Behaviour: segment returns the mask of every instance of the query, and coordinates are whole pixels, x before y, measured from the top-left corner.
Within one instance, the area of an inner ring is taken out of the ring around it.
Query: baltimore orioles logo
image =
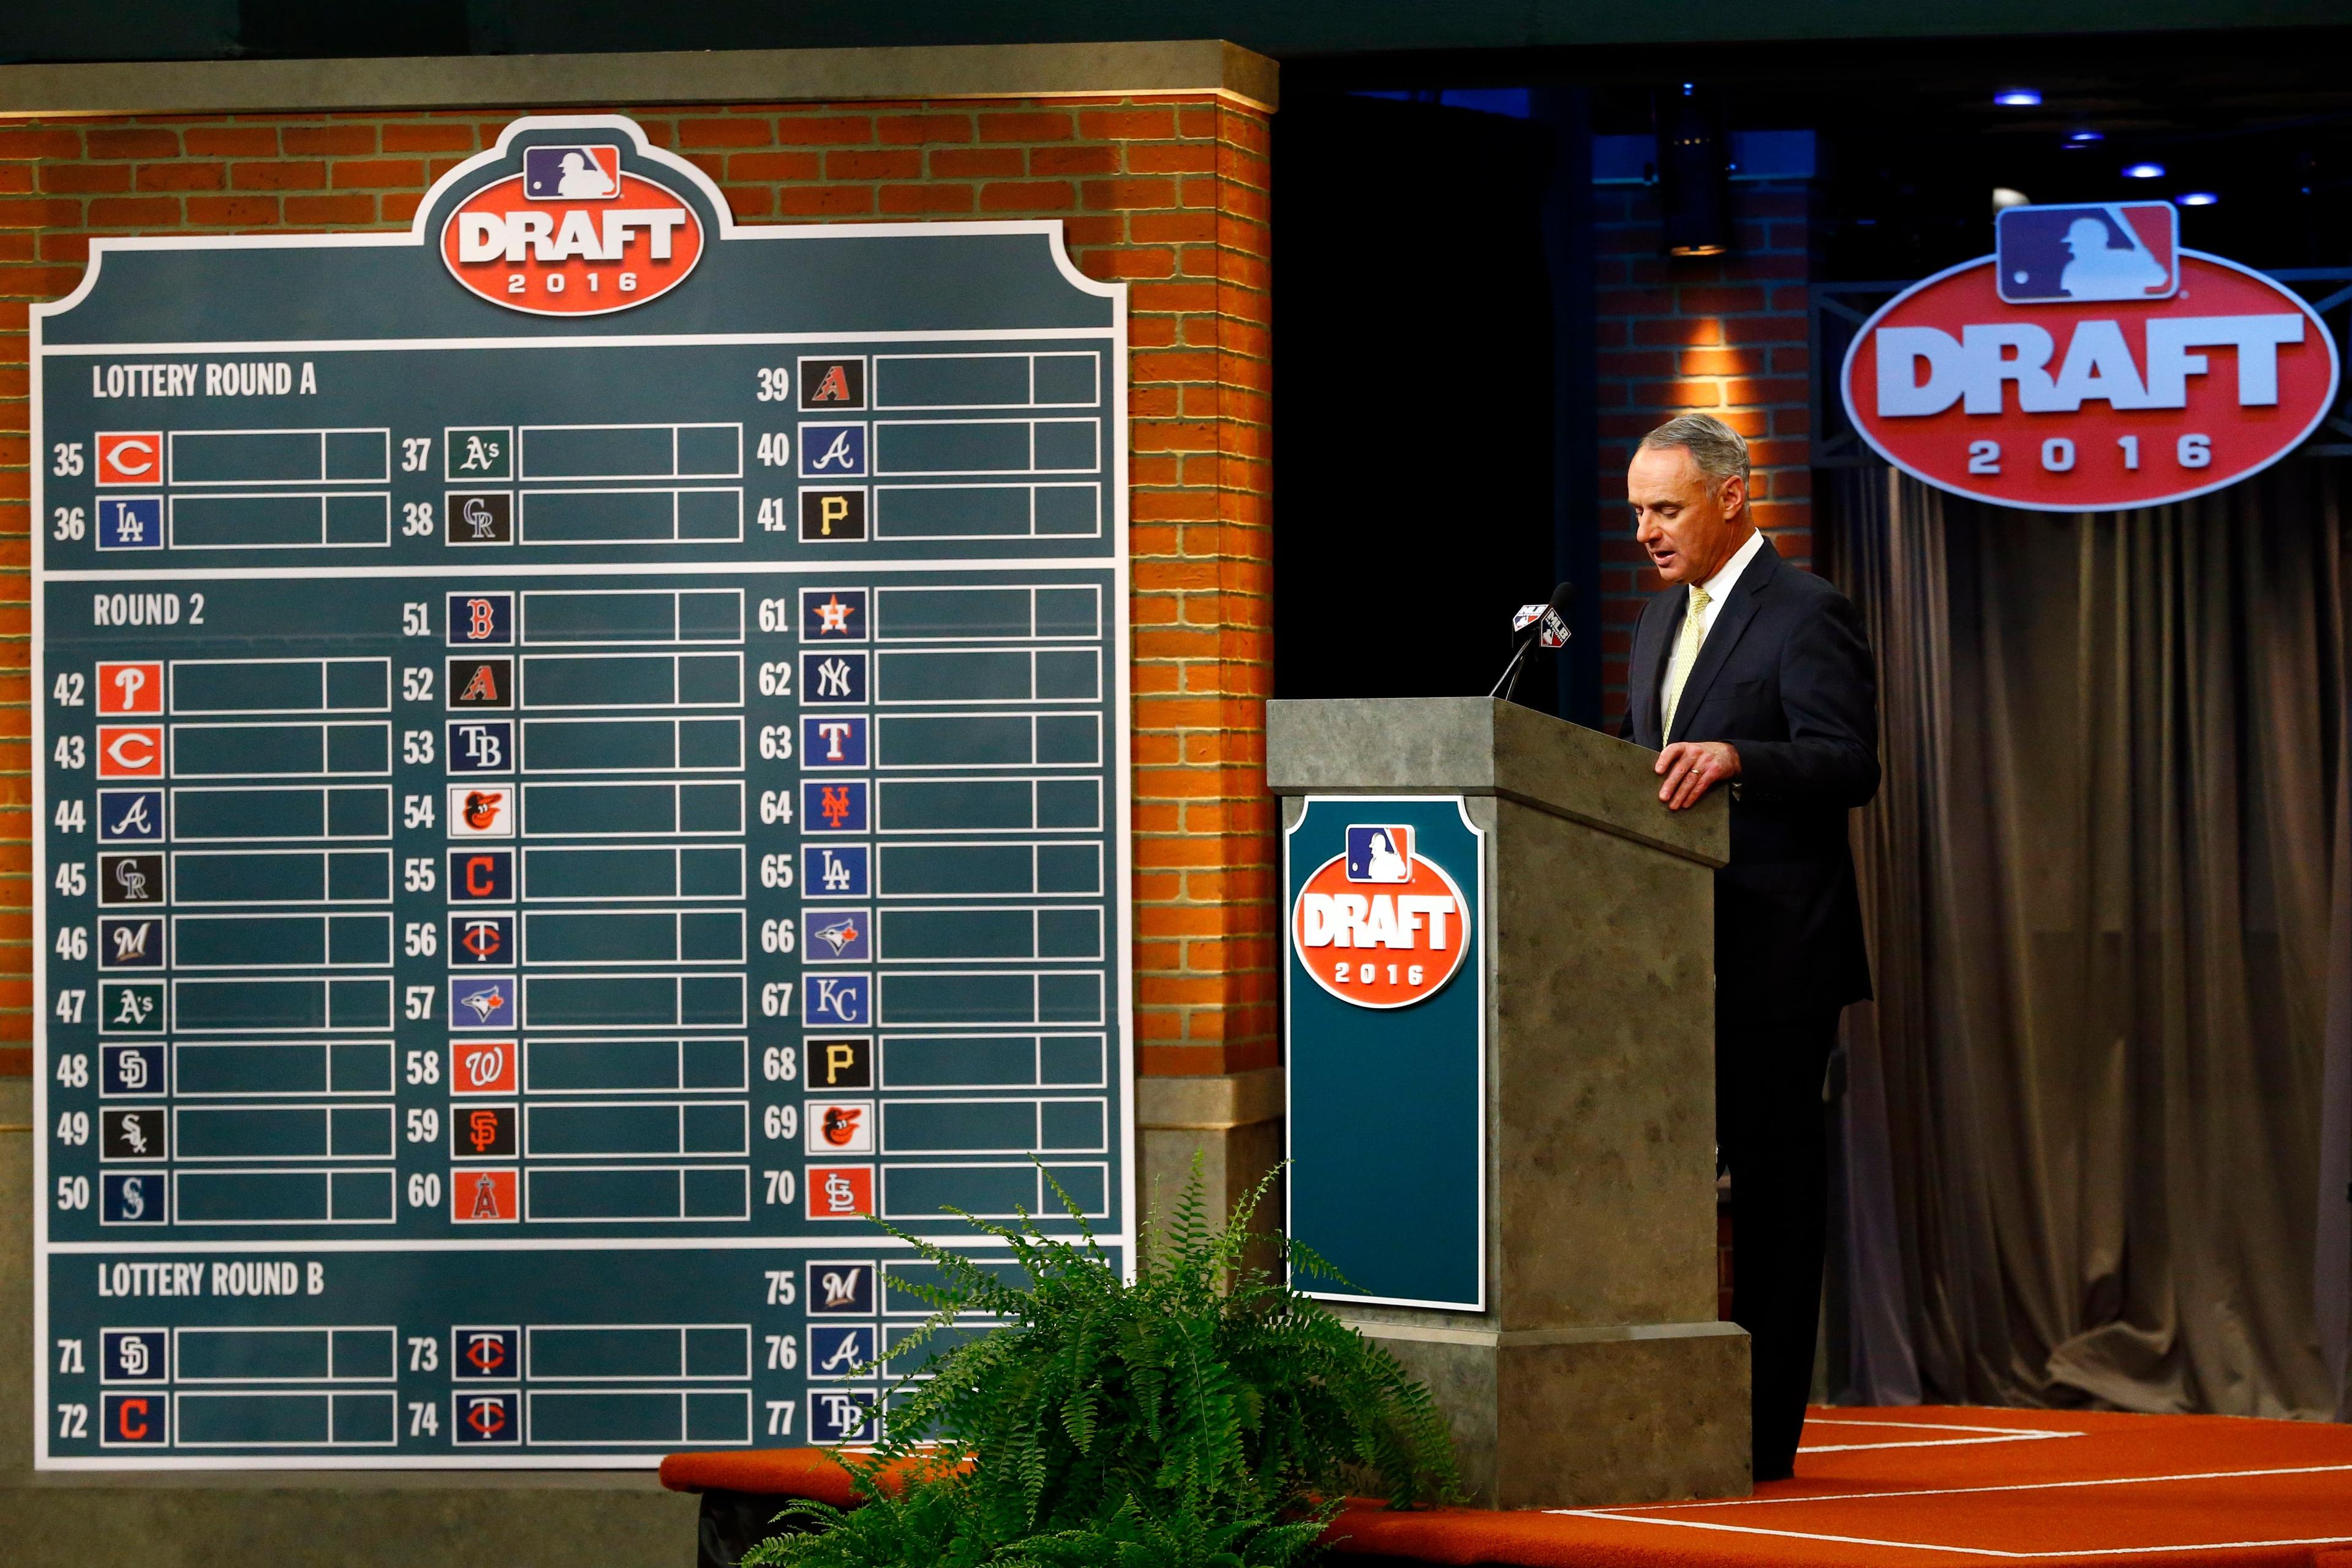
[[[504,792],[469,791],[464,801],[463,814],[467,826],[478,831],[488,829],[497,823],[505,802]]]

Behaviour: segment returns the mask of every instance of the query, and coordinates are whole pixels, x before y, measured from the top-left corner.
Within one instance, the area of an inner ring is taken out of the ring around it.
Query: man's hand
[[[1732,743],[1717,742],[1683,742],[1667,745],[1658,757],[1653,771],[1664,778],[1658,798],[1672,810],[1680,811],[1695,805],[1713,786],[1739,776],[1741,765],[1738,751]]]

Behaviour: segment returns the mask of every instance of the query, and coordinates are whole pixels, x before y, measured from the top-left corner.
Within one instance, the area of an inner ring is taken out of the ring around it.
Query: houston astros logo
[[[1353,1005],[1382,1010],[1410,1006],[1437,993],[1454,975],[1469,948],[1469,904],[1449,873],[1412,852],[1413,829],[1400,824],[1348,825],[1343,852],[1328,860],[1307,879],[1291,913],[1294,938],[1303,966],[1325,990]]]

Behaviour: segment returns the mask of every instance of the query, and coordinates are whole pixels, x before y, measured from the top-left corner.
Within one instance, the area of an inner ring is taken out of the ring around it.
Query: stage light
[[[1662,250],[1672,258],[1723,256],[1730,249],[1734,232],[1729,202],[1729,147],[1721,105],[1715,92],[1698,93],[1694,83],[1685,82],[1679,93],[1653,100]]]
[[[2039,107],[2043,99],[2039,89],[2028,87],[2007,87],[1995,91],[1994,100],[1997,105],[2017,107]]]
[[[2220,198],[2216,193],[2200,191],[2184,194],[2175,198],[2178,204],[2184,206],[2208,206],[2218,204]]]
[[[2164,165],[2153,163],[2137,163],[2126,166],[2121,172],[2123,177],[2139,180],[2156,179],[2163,177],[2167,172]]]
[[[1992,207],[1997,212],[2010,208],[2031,205],[2031,198],[2021,191],[2008,187],[1995,187],[1991,194]]]
[[[2104,141],[2104,133],[2096,129],[2084,128],[2070,132],[2066,138],[2065,145],[2072,147],[2085,147]]]

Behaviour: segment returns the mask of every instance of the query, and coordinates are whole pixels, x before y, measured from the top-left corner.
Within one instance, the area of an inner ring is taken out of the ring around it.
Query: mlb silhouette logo
[[[459,1447],[519,1447],[521,1441],[520,1391],[506,1390],[483,1393],[457,1393],[452,1394],[452,1444]]]
[[[456,1224],[513,1223],[519,1218],[518,1173],[512,1169],[451,1170],[451,1221]]]
[[[101,1333],[101,1382],[107,1384],[162,1384],[169,1381],[169,1335],[162,1329],[102,1330]]]
[[[514,640],[514,598],[512,593],[461,593],[446,595],[447,639],[450,646],[510,646]]]
[[[515,1093],[518,1051],[513,1041],[470,1041],[451,1042],[450,1093],[460,1096]]]
[[[807,1375],[812,1379],[845,1379],[871,1373],[878,1354],[878,1332],[874,1324],[813,1324],[809,1327]]]
[[[100,486],[155,485],[163,481],[163,438],[160,431],[124,433],[100,433],[95,437],[97,461],[96,483]]]
[[[451,1372],[453,1379],[462,1381],[516,1381],[521,1374],[520,1330],[515,1327],[460,1327],[452,1328]]]
[[[861,642],[866,640],[867,595],[864,589],[804,589],[801,591],[801,634],[803,641],[831,640]]]
[[[805,1108],[807,1153],[820,1157],[875,1152],[875,1106],[871,1100],[813,1102]]]
[[[870,850],[866,845],[847,846],[803,847],[802,874],[803,896],[808,899],[866,898],[870,884],[869,868]]]
[[[163,667],[161,662],[100,663],[96,668],[97,712],[107,717],[161,715],[163,711]]]
[[[117,726],[100,725],[97,736],[97,776],[101,779],[138,779],[164,777],[166,771],[163,728],[158,725]]]
[[[620,195],[620,162],[617,145],[562,144],[527,147],[523,152],[525,196],[536,201],[612,200]]]
[[[799,407],[804,410],[857,411],[866,407],[866,361],[861,358],[801,358],[798,363],[800,379]]]
[[[107,1394],[102,1395],[100,1443],[101,1447],[163,1447],[169,1446],[168,1399],[161,1394]]]
[[[161,497],[104,498],[97,501],[98,529],[96,546],[100,551],[162,549],[164,543]]]
[[[810,1439],[815,1444],[836,1445],[854,1441],[869,1444],[880,1441],[879,1394],[873,1390],[811,1389],[809,1403]]]
[[[803,830],[809,833],[861,833],[867,830],[868,808],[867,784],[863,781],[845,781],[838,783],[808,782],[802,784]]]
[[[1346,877],[1351,882],[1402,884],[1412,880],[1411,827],[1385,825],[1351,825],[1346,827]]]
[[[813,1026],[861,1026],[869,1022],[871,975],[804,975],[804,1018]]]
[[[512,968],[516,961],[513,915],[467,915],[448,918],[450,962],[454,964]]]
[[[454,773],[513,772],[514,765],[514,726],[512,721],[469,720],[448,722],[446,770]]]
[[[453,785],[448,790],[448,827],[451,837],[512,837],[514,833],[514,789],[509,785]]]
[[[100,1224],[106,1226],[158,1226],[167,1224],[166,1179],[161,1173],[142,1174],[110,1173],[100,1176]]]
[[[453,851],[449,856],[449,896],[453,901],[512,902],[514,898],[513,855],[509,850],[478,851]]]
[[[2129,202],[2063,205],[2029,205],[2003,209],[1996,217],[1997,284],[2000,298],[2010,304],[2156,300],[2171,297],[2179,289],[2178,210],[2170,202]]]
[[[101,1048],[101,1095],[108,1097],[159,1096],[166,1092],[164,1047],[158,1045],[108,1046]]]
[[[870,921],[866,910],[815,911],[809,916],[804,960],[809,963],[850,963],[866,961],[870,955]]]
[[[877,1266],[871,1261],[834,1261],[814,1260],[805,1265],[805,1310],[811,1315],[873,1316],[877,1310]]]
[[[163,790],[135,790],[131,791],[100,791],[98,796],[98,836],[100,843],[142,843],[161,841],[164,837]]]
[[[800,477],[813,479],[862,478],[866,476],[867,427],[862,424],[804,424],[799,428]]]
[[[802,763],[805,770],[865,768],[867,761],[866,720],[862,716],[845,715],[821,718],[803,718]]]
[[[803,652],[802,657],[802,699],[804,704],[863,704],[866,700],[866,656],[862,652]]]
[[[874,1212],[874,1167],[869,1164],[854,1165],[811,1165],[805,1170],[805,1216],[811,1220],[851,1220],[870,1217]]]
[[[449,1019],[453,1030],[491,1029],[509,1029],[515,1026],[516,982],[508,978],[487,979],[452,979],[449,983]]]

